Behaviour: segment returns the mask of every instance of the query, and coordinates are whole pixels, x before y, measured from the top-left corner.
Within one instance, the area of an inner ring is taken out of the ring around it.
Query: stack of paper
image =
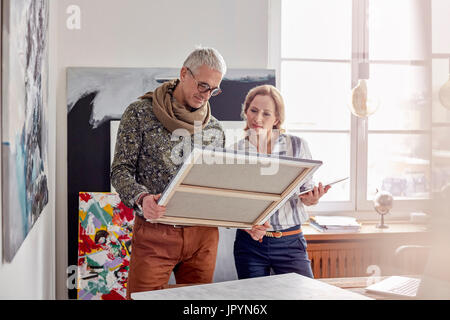
[[[358,223],[354,217],[340,216],[310,216],[310,225],[318,230],[322,232],[336,233],[345,232],[358,232],[362,226]]]

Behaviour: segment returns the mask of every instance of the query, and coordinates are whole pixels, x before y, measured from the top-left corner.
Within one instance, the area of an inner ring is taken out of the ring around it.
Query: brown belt
[[[269,237],[280,238],[286,236],[298,234],[302,232],[301,228],[296,230],[283,232],[279,231],[275,232],[271,232],[267,231],[265,235],[265,236]]]

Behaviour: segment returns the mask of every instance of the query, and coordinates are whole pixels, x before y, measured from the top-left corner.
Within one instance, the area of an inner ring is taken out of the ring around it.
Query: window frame
[[[362,220],[372,220],[378,217],[373,208],[373,201],[367,198],[368,168],[368,142],[369,134],[385,133],[394,134],[422,133],[429,134],[430,139],[429,154],[430,164],[428,169],[431,173],[431,131],[434,124],[430,124],[429,130],[368,130],[368,119],[362,119],[351,114],[350,130],[304,130],[287,125],[287,133],[301,136],[303,132],[314,133],[328,133],[337,131],[350,134],[350,196],[348,201],[322,201],[317,205],[309,208],[309,212],[324,214],[343,214],[357,217]],[[358,80],[358,67],[363,57],[368,57],[368,26],[365,22],[364,16],[369,0],[352,0],[352,57],[347,60],[343,59],[283,58],[281,52],[282,25],[281,21],[282,9],[282,0],[269,0],[268,27],[268,67],[276,70],[276,79],[277,87],[281,89],[281,66],[283,61],[296,61],[326,63],[328,62],[349,63],[351,68],[351,88],[355,86]],[[410,212],[424,211],[428,212],[431,207],[431,199],[402,199],[394,199],[394,206],[389,215],[384,217],[388,220],[409,217]],[[431,75],[431,28],[430,30],[430,53],[429,58],[422,60],[368,60],[369,64],[402,64],[413,65],[418,63],[428,65]],[[431,18],[431,3],[428,11]],[[428,105],[431,111],[431,100]],[[430,80],[430,91],[432,85]]]

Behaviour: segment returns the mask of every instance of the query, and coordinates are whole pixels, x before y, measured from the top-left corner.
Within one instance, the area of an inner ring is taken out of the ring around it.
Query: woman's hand
[[[316,205],[321,197],[332,187],[330,185],[326,185],[324,188],[321,182],[320,182],[318,186],[315,186],[313,190],[305,194],[299,195],[299,197],[303,204],[307,206]]]
[[[261,241],[265,234],[267,229],[271,227],[270,223],[267,221],[262,225],[256,225],[252,226],[252,229],[250,230],[245,229],[246,232],[249,233],[252,238],[257,241]]]
[[[157,205],[157,202],[161,196],[161,194],[155,195],[148,194],[143,198],[142,205],[143,214],[146,219],[151,220],[155,220],[162,217],[165,213],[166,209],[166,207]]]

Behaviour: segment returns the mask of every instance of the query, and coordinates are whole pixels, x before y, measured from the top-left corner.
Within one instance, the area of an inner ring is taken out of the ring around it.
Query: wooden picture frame
[[[166,207],[165,216],[153,221],[166,224],[183,225],[219,226],[233,228],[250,228],[254,225],[264,224],[289,198],[293,196],[321,165],[322,161],[301,159],[275,155],[264,155],[224,149],[211,149],[194,147],[173,179],[161,195],[158,204]]]

